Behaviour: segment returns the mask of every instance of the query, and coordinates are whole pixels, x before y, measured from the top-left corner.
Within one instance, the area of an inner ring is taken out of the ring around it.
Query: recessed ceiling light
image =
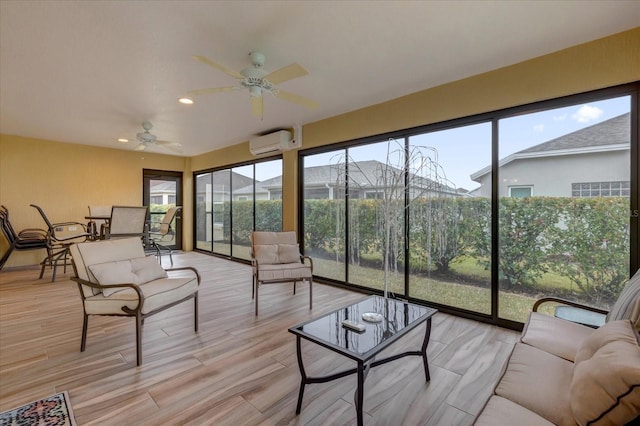
[[[195,102],[191,99],[187,98],[181,98],[180,97],[179,102],[183,104],[190,105],[194,103]]]
[[[128,141],[128,139],[123,138],[119,138],[118,141],[122,143],[127,143]]]

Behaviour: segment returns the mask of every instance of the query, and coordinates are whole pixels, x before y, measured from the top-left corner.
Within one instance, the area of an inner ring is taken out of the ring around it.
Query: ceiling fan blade
[[[310,99],[284,90],[278,89],[278,90],[275,96],[282,99],[298,104],[310,109],[314,109],[318,107],[319,103]]]
[[[272,72],[264,77],[262,78],[275,85],[289,80],[303,76],[308,74],[308,71],[297,63],[294,63],[289,65]]]
[[[244,76],[238,72],[231,69],[221,64],[215,62],[203,56],[199,55],[194,55],[193,58],[201,62],[219,70],[229,75],[234,78],[239,79],[244,79]]]
[[[262,118],[263,116],[263,96],[251,96],[251,109],[252,113],[254,116]]]
[[[146,149],[146,145],[143,143],[141,143],[133,149],[136,151],[144,151]]]
[[[215,93],[222,92],[226,92],[230,91],[239,90],[240,88],[236,86],[227,86],[225,87],[210,88],[200,89],[194,90],[187,93],[187,95],[199,96],[199,95]]]

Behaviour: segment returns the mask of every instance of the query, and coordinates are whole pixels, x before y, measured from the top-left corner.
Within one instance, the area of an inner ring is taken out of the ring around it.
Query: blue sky
[[[500,159],[521,150],[612,118],[630,111],[630,96],[616,98],[517,116],[501,120],[499,124],[500,150]],[[470,179],[469,175],[489,165],[491,160],[491,123],[482,124],[420,135],[411,138],[411,144],[429,147],[428,155],[433,156],[433,147],[437,152],[438,161],[451,185],[471,190],[479,185]],[[387,141],[381,143],[350,149],[350,155],[355,161],[373,160],[386,161]],[[335,153],[326,153],[305,158],[305,167],[338,162],[339,160]],[[279,175],[280,171],[264,165],[257,173],[257,179],[262,180]]]

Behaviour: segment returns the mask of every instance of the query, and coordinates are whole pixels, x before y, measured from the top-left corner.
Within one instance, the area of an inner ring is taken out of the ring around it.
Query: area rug
[[[64,391],[54,395],[38,400],[29,403],[13,409],[0,413],[0,426],[46,426],[75,426],[76,424],[73,414],[68,393]]]

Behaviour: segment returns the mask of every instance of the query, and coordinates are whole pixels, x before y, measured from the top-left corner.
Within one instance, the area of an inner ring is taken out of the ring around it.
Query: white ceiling
[[[640,1],[171,1],[4,1],[0,1],[0,133],[131,150],[137,143],[118,144],[117,137],[135,138],[143,120],[152,120],[157,138],[183,143],[182,155],[191,156],[245,141],[254,135],[279,128],[309,123],[623,31],[640,25]],[[321,106],[313,111],[269,95],[265,100],[263,119],[252,117],[248,93],[244,91],[200,95],[193,106],[182,106],[176,99],[192,89],[234,85],[234,78],[191,58],[200,54],[238,71],[249,65],[250,51],[262,51],[266,56],[265,70],[271,71],[295,62],[309,70],[309,75],[282,83],[281,88],[318,101]]]

